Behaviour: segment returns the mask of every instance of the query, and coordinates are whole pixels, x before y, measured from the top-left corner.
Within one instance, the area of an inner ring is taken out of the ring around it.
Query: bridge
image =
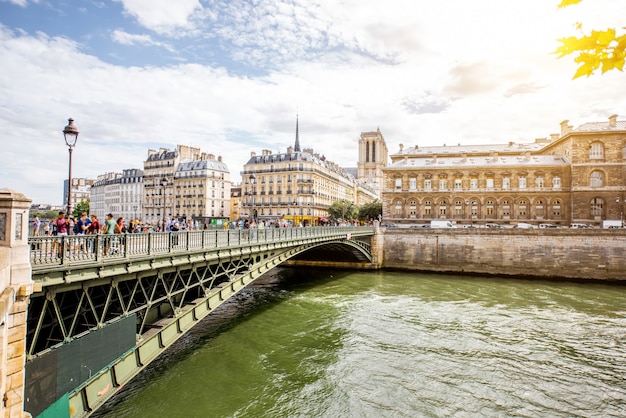
[[[25,396],[24,409],[35,416],[43,412],[59,416],[81,417],[89,415],[187,331],[226,301],[274,267],[284,263],[342,266],[353,268],[379,268],[381,263],[371,249],[376,237],[374,227],[307,227],[240,230],[211,230],[180,232],[107,235],[78,235],[58,237],[37,237],[28,239],[30,262],[34,284],[27,313],[26,338]]]

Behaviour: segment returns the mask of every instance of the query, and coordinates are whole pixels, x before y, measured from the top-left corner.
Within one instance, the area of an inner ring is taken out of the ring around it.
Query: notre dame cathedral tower
[[[364,182],[374,189],[379,197],[382,195],[383,179],[383,168],[387,167],[388,159],[388,149],[379,127],[375,132],[362,132],[359,142],[358,175],[358,179]]]

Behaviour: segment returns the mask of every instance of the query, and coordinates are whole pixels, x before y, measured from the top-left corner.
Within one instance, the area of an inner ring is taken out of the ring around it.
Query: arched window
[[[600,142],[595,142],[590,145],[589,158],[592,159],[603,159],[604,157],[604,147],[602,143]]]
[[[560,218],[561,216],[561,201],[557,199],[552,201],[552,214],[554,218]]]
[[[598,171],[593,171],[590,175],[590,186],[593,187],[603,187],[603,176],[602,172]]]
[[[402,202],[399,200],[395,202],[395,204],[394,213],[395,217],[401,217],[402,213]]]
[[[430,216],[432,212],[431,211],[431,207],[432,203],[430,200],[426,200],[424,203],[424,215],[426,216]]]
[[[413,198],[409,203],[409,213],[411,217],[415,218],[416,216],[416,202]]]
[[[442,200],[439,204],[439,214],[440,216],[444,216],[446,215],[446,211],[447,205],[446,201]]]
[[[591,200],[590,204],[590,208],[591,216],[593,217],[597,217],[595,216],[601,217],[603,213],[603,207],[604,203],[603,199],[599,198],[595,198]]]

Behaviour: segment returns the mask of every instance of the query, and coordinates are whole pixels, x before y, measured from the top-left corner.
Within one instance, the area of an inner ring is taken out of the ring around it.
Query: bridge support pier
[[[372,264],[378,267],[376,268],[381,268],[383,261],[384,237],[380,229],[380,223],[378,220],[374,220],[374,234],[371,239],[371,244]]]
[[[0,417],[30,417],[30,414],[24,411],[24,402],[26,323],[28,300],[33,291],[28,241],[29,229],[29,210],[31,201],[22,194],[6,189],[0,189]]]

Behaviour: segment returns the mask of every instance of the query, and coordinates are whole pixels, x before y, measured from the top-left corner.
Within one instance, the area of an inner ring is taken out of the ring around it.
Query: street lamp
[[[251,205],[249,220],[251,221],[255,219],[254,212],[254,196],[255,190],[256,176],[252,173],[249,178],[252,186],[252,190]]]
[[[162,215],[161,220],[162,218],[163,228],[165,228],[166,222],[165,218],[166,204],[166,196],[165,198],[166,187],[168,183],[167,177],[163,177],[160,182],[160,184],[162,187],[163,202]]]
[[[70,117],[68,120],[68,125],[64,128],[63,132],[66,144],[68,146],[69,154],[69,169],[68,180],[67,203],[67,217],[69,218],[71,215],[71,205],[72,171],[72,153],[73,149],[77,142],[79,132],[74,124],[74,120]]]

